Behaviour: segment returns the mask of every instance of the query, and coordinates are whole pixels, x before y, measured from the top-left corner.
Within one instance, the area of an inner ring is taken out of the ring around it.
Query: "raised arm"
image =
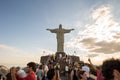
[[[92,63],[90,57],[88,60],[91,66],[94,70],[98,70],[97,69]]]

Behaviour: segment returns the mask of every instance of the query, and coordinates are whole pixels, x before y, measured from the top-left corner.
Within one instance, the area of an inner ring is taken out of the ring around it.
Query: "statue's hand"
[[[45,30],[49,30],[51,29],[47,29]]]
[[[73,30],[75,29],[70,29]]]

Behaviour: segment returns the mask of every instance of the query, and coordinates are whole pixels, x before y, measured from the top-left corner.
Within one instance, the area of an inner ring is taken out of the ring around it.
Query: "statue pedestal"
[[[65,52],[57,52],[55,53],[56,55],[55,64],[58,63],[60,64],[60,71],[64,71],[65,70],[65,66],[70,63],[68,62],[66,62],[67,57],[66,59],[66,54]],[[71,60],[71,64],[72,66],[73,62],[78,62],[79,64],[80,61],[79,56],[71,55],[67,55],[70,59]],[[48,54],[47,56],[41,56],[41,58],[40,62],[43,63],[47,63],[47,62],[49,59],[50,58]]]
[[[49,57],[49,55],[45,55],[47,56],[41,56],[40,59],[40,63],[44,64],[48,62],[47,61]]]
[[[57,60],[62,58],[66,56],[65,52],[56,52],[56,58]]]

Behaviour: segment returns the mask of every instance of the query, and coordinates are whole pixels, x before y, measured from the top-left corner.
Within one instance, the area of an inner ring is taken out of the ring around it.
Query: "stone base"
[[[65,71],[65,66],[69,64],[69,62],[66,62],[66,57],[69,56],[69,57],[71,61],[71,65],[73,65],[74,62],[79,62],[77,63],[81,62],[79,58],[79,56],[72,55],[66,55],[66,53],[64,52],[57,52],[55,53],[56,55],[54,66],[57,62],[58,63],[60,64],[60,72],[64,71],[63,72]],[[50,57],[48,56],[50,55],[45,55],[47,56],[41,56],[40,64],[41,63],[47,64],[48,61]]]
[[[56,59],[59,59],[66,56],[65,52],[56,52]]]
[[[47,56],[41,56],[40,59],[40,63],[44,64],[43,63],[45,64],[47,61],[49,57],[49,55],[45,55]]]
[[[58,57],[56,57],[54,65],[57,63],[61,64],[60,65],[60,72],[63,72],[63,74],[65,70],[65,66],[69,64],[70,63],[66,62],[66,60],[62,57],[63,58],[59,58],[59,53],[61,55],[62,53],[62,56],[65,56],[66,54],[62,52],[57,52],[56,55]],[[81,62],[79,58],[79,56],[71,55],[69,55],[69,56],[71,60],[71,64],[72,66],[74,62],[76,62],[80,63]],[[49,57],[49,55],[45,55],[47,56],[41,56],[40,64],[41,63],[45,63],[43,64],[47,63],[47,61]]]

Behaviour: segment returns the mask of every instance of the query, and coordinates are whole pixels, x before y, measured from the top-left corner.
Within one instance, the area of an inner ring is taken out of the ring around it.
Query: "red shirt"
[[[18,80],[36,80],[36,76],[35,73],[31,73],[29,74],[24,78],[22,78],[18,77]]]
[[[98,69],[96,70],[97,76],[97,80],[104,80],[104,76],[103,78],[101,71]]]

